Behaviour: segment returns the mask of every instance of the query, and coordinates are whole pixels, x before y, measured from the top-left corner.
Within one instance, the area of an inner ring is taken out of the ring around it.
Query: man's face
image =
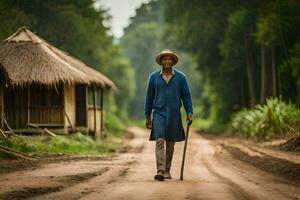
[[[163,56],[161,59],[161,61],[163,68],[171,68],[173,65],[173,58],[170,56]]]

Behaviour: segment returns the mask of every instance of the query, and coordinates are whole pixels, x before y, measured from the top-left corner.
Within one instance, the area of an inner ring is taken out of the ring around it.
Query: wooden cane
[[[183,155],[181,169],[180,180],[183,180],[183,174],[184,168],[185,158],[187,145],[188,137],[189,132],[190,122],[187,122],[186,137],[184,145]]]

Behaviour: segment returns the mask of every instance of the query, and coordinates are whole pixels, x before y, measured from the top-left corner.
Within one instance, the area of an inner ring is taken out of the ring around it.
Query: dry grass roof
[[[115,88],[114,83],[108,78],[101,73],[88,66],[79,60],[73,57],[67,53],[56,48],[40,38],[25,27],[21,27],[18,31],[8,38],[3,41],[0,46],[0,61],[5,69],[13,85],[22,86],[26,84],[38,83],[51,86],[54,86],[60,83],[75,84],[75,83],[92,84],[96,84],[104,88]]]
[[[0,62],[0,84],[10,83],[11,81],[9,78],[9,76],[6,70]]]

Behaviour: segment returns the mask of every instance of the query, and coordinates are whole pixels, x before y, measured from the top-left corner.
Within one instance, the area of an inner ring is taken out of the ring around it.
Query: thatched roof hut
[[[0,128],[8,129],[3,123],[2,113],[6,116],[6,120],[11,127],[16,132],[32,132],[31,126],[46,127],[65,132],[78,130],[90,133],[95,136],[99,134],[103,129],[103,98],[105,89],[115,89],[115,84],[101,73],[92,68],[65,52],[51,45],[37,36],[26,28],[22,27],[15,33],[0,44],[0,76],[2,83],[0,81]]]
[[[11,80],[13,85],[20,86],[28,84],[35,83],[51,86],[61,83],[73,84],[77,83],[90,84],[95,84],[100,86],[103,88],[115,88],[114,83],[101,73],[93,69],[67,53],[56,48],[40,38],[25,27],[21,27],[18,31],[8,38],[3,41],[0,46],[0,61],[6,70]]]

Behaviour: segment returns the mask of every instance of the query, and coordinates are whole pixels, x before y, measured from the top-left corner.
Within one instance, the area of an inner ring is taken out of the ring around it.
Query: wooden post
[[[96,121],[97,123],[96,116],[96,87],[97,86],[93,85],[93,97],[94,111],[94,138],[96,138],[96,134],[97,128],[96,123],[97,125]]]
[[[101,130],[100,135],[102,139],[103,135],[102,131],[104,131],[104,121],[103,116],[104,118],[103,111],[104,113],[103,105],[104,101],[103,103],[104,98],[103,100],[104,91],[103,93],[103,88],[101,88],[100,92],[101,90],[100,105],[101,111],[100,109],[101,115]]]
[[[0,82],[0,128],[3,129],[4,125],[4,119],[3,121],[4,114],[3,116],[4,108],[4,103],[3,99],[4,95],[3,96],[4,90],[3,92],[4,88],[3,86]]]
[[[68,128],[66,124],[66,119],[64,118],[66,118],[64,114],[65,112],[66,99],[65,94],[66,94],[65,91],[65,84],[61,84],[63,85],[59,85],[58,91],[61,92],[61,99],[62,109],[60,111],[60,116],[62,116],[62,117],[64,128],[65,129],[67,134],[68,134]],[[59,89],[60,87],[61,89],[61,90]]]
[[[27,82],[27,97],[28,95],[27,102],[27,126],[29,126],[30,122],[30,86]]]
[[[89,89],[87,85],[83,86],[85,87],[85,104],[86,110],[85,114],[86,124],[85,122],[87,129],[87,134],[89,134],[89,119],[90,121],[89,117],[89,113],[88,115],[89,111],[89,107],[88,109],[89,105],[87,104],[89,104],[88,99],[88,94],[89,96],[88,89]]]

